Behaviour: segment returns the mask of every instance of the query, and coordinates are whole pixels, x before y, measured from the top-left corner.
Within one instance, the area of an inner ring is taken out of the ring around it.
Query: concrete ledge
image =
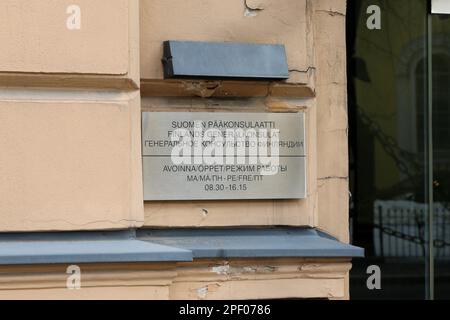
[[[196,258],[347,258],[364,256],[364,249],[342,243],[331,237],[314,229],[296,228],[268,228],[263,229],[188,229],[148,230],[109,232],[69,232],[47,233],[22,233],[0,234],[0,265],[60,264],[73,263],[119,263],[142,262],[189,262]]]
[[[64,233],[20,234],[0,234],[0,265],[52,264],[75,263],[97,263],[130,262],[156,262],[179,261],[192,261],[192,255],[190,251],[135,239],[135,234],[132,230],[122,232],[84,232]]]
[[[268,228],[263,229],[182,229],[160,230],[138,230],[137,237],[142,240],[192,251],[193,258],[278,258],[282,257],[321,258],[347,258],[364,256],[364,249],[350,245],[342,243],[328,235],[314,229],[300,228]]]

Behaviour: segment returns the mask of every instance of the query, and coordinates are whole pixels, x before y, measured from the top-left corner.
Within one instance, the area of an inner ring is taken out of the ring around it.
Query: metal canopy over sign
[[[279,80],[289,78],[289,73],[285,49],[284,45],[264,44],[204,42],[188,41],[166,41],[164,44],[164,52],[163,61],[165,78],[233,78],[256,79],[262,80],[271,79],[275,79]]]
[[[209,113],[187,112],[144,112],[142,119],[142,136],[144,191],[144,200],[209,200],[232,199],[298,199],[306,197],[306,181],[305,122],[303,113]]]

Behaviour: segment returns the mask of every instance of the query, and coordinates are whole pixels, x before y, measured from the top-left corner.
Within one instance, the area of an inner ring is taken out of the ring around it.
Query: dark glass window
[[[366,259],[354,260],[350,290],[352,299],[413,299],[436,298],[450,298],[450,78],[450,18],[438,15],[429,15],[429,2],[425,0],[355,0],[348,2],[347,32],[348,46],[348,79],[350,134],[351,231],[353,244],[366,248]],[[378,265],[381,270],[382,290],[368,290],[366,283],[368,276],[366,269],[372,265]],[[368,7],[374,5],[381,9],[381,29],[372,29],[367,27]]]

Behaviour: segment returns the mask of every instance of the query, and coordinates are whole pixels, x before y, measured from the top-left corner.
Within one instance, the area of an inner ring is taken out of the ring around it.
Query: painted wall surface
[[[319,227],[342,241],[348,242],[348,199],[345,18],[346,0],[215,0],[207,1],[119,0],[111,2],[79,0],[80,17],[70,8],[72,1],[42,0],[39,4],[28,1],[7,0],[0,3],[0,151],[0,232],[102,230],[150,227],[272,226],[278,225]],[[308,199],[302,200],[143,202],[142,181],[140,111],[305,112],[308,155]],[[232,277],[204,279],[201,269],[219,261],[187,265],[172,265],[174,274],[169,276],[152,271],[154,266],[115,266],[129,280],[138,272],[152,273],[148,291],[137,287],[132,296],[139,298],[229,298],[311,297],[348,298],[347,276],[350,266],[347,261],[317,261],[321,277],[306,279],[292,271],[290,277],[297,280],[291,283],[280,276],[269,281],[264,272],[241,283]],[[163,80],[161,59],[163,40],[224,41],[285,44],[291,78],[284,82]],[[0,296],[34,298],[34,288],[19,280],[21,273],[38,277],[50,266],[18,269],[17,274],[0,283]],[[93,272],[91,289],[76,297],[119,298],[131,289],[117,282],[106,295],[104,283],[96,285],[96,277],[113,277],[113,271],[107,270],[105,275]],[[222,290],[211,289],[212,294],[190,297],[192,287],[212,280],[225,283]],[[200,270],[196,279],[174,280],[190,267]],[[50,298],[61,292],[42,278],[43,286]],[[283,262],[273,258],[268,263],[290,268],[299,262]],[[241,265],[263,265],[267,262],[239,261]],[[261,289],[274,294],[260,297]],[[160,285],[168,276],[171,284]]]
[[[241,300],[250,299],[322,298],[340,300],[348,298],[348,290],[345,278],[351,266],[348,262],[341,260],[279,259],[235,260],[224,261],[210,260],[200,260],[192,263],[170,264],[141,264],[119,265],[115,264],[103,265],[81,265],[81,289],[68,290],[66,286],[66,266],[10,267],[0,267],[0,300],[17,299],[44,299],[57,300],[74,299],[149,300],[165,300],[169,299],[182,300],[203,300],[232,299]]]

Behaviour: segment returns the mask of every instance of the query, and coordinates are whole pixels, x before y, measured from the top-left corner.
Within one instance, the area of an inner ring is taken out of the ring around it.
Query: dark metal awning
[[[165,78],[207,78],[224,79],[231,78],[235,79],[280,80],[289,78],[289,74],[285,48],[283,45],[266,44],[205,42],[187,41],[166,41],[164,44],[164,55],[162,59],[164,67],[164,74]]]

